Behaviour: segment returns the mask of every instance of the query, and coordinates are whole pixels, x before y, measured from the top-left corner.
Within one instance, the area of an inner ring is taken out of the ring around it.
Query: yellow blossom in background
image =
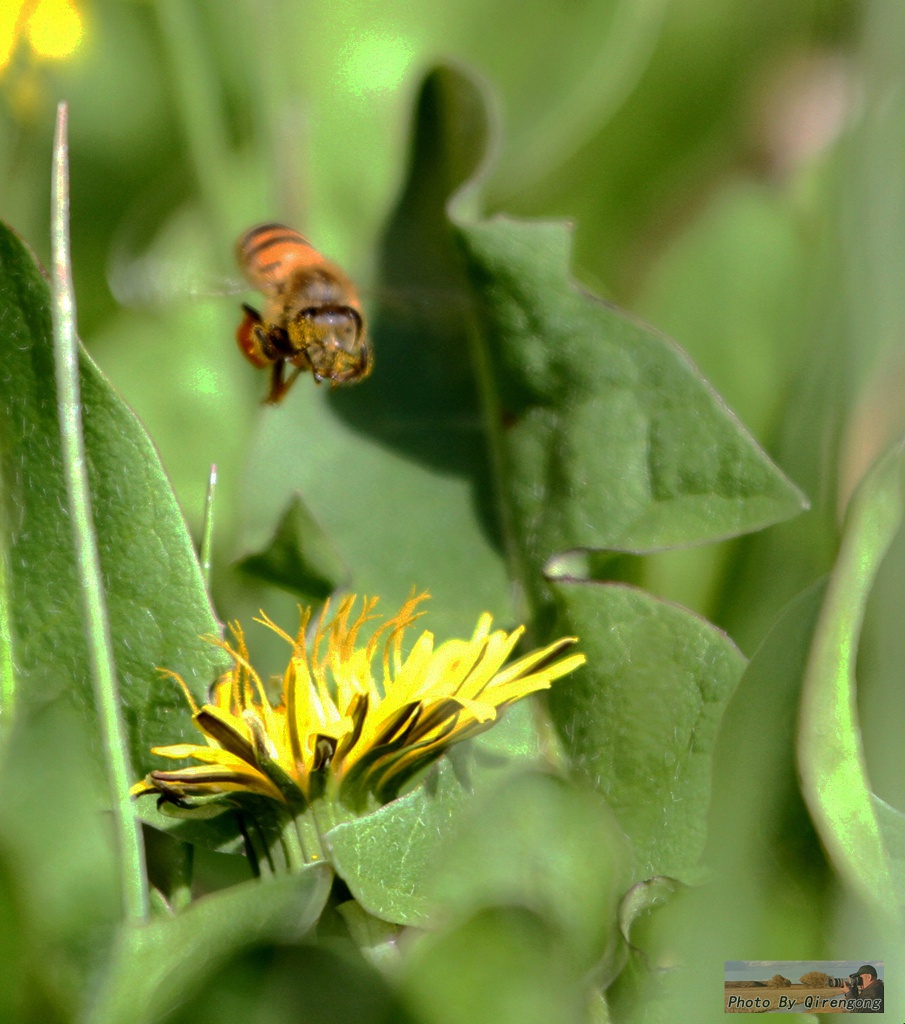
[[[66,57],[75,52],[82,40],[83,34],[82,14],[71,0],[0,0],[0,72],[10,63],[17,43],[26,39],[33,55],[40,58],[57,59]]]
[[[524,630],[491,630],[492,616],[483,613],[470,640],[450,640],[436,647],[432,633],[424,631],[404,656],[404,633],[421,614],[415,610],[427,594],[410,598],[396,615],[382,622],[367,642],[358,640],[363,626],[379,617],[372,615],[377,599],[365,599],[360,612],[353,617],[354,595],[342,600],[332,618],[325,606],[310,644],[305,638],[311,610],[304,612],[297,636],[291,637],[264,615],[258,621],[280,635],[293,650],[282,681],[282,693],[276,705],[269,699],[263,682],[252,666],[241,627],[232,625],[234,644],[207,637],[230,655],[234,666],[213,685],[209,702],[199,708],[178,676],[192,707],[194,724],[205,735],[206,745],[181,744],[153,749],[153,753],[173,759],[190,759],[201,763],[171,770],[155,770],[131,789],[133,796],[155,794],[164,801],[191,808],[193,798],[256,794],[300,810],[322,795],[356,811],[393,799],[407,779],[441,755],[450,746],[491,726],[502,709],[534,691],[544,689],[585,662],[583,654],[559,657],[576,639],[569,636],[507,664]]]

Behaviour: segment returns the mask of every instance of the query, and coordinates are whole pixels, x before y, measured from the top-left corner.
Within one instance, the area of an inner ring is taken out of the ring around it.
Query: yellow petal
[[[527,675],[535,666],[540,665],[553,658],[563,650],[578,641],[576,637],[564,637],[542,649],[534,651],[513,663],[498,674],[491,684],[495,687],[502,686],[518,677]],[[572,658],[580,658],[579,663],[571,663],[569,668],[550,677],[555,679],[584,663],[585,659],[584,655],[576,655]],[[563,663],[554,663],[547,667],[551,669]],[[545,667],[539,671],[547,671]]]
[[[385,678],[383,702],[393,708],[398,708],[415,698],[416,692],[421,686],[424,674],[429,666],[433,653],[434,638],[432,633],[425,631],[418,639],[406,659],[400,666],[394,678]],[[375,695],[380,701],[380,694]]]
[[[206,763],[219,763],[239,767],[247,763],[231,753],[221,748],[188,744],[179,744],[163,747],[152,747],[150,753],[172,759],[186,759],[191,758]]]
[[[132,786],[129,791],[131,797],[136,798],[141,796],[159,792],[149,777],[149,776]]]
[[[522,697],[542,689],[548,689],[553,681],[575,670],[587,661],[583,654],[576,654],[539,672],[512,679],[502,685],[494,681],[486,690],[484,696],[498,706],[509,703]]]
[[[153,771],[148,777],[150,781],[159,783],[165,788],[187,797],[241,791],[255,792],[284,803],[282,795],[277,787],[262,774],[249,768],[241,769],[219,764],[193,766],[173,771]]]
[[[457,696],[467,699],[474,699],[483,694],[484,690],[508,659],[524,632],[525,628],[521,627],[508,636],[502,631],[498,631],[489,638],[482,658],[457,692]]]
[[[495,705],[485,702],[470,700],[457,695],[453,699],[457,701],[474,719],[481,723],[495,719],[497,714]]]
[[[412,692],[412,697],[424,700],[428,700],[450,695],[456,692],[466,678],[485,653],[487,642],[484,638],[474,641],[452,640],[439,646],[434,652],[418,686]]]
[[[256,760],[248,726],[243,720],[230,713],[212,705],[204,705],[193,717],[195,725],[206,735],[213,739],[222,748],[229,751],[250,765],[254,765]]]

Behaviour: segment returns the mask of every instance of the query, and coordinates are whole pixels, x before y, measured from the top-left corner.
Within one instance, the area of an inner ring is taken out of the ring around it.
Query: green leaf
[[[336,827],[329,836],[334,864],[361,905],[372,915],[403,924],[429,928],[461,919],[486,906],[517,905],[532,909],[557,931],[558,943],[568,950],[572,960],[589,968],[616,947],[616,908],[628,884],[630,855],[619,827],[598,795],[574,789],[560,779],[534,772],[506,771],[459,758],[458,764],[443,763],[434,779],[370,816]]]
[[[64,1019],[59,1006],[54,1006],[47,982],[47,962],[34,954],[34,949],[29,940],[29,930],[22,911],[16,878],[9,869],[8,859],[4,852],[0,859],[0,1020],[22,1024],[36,1024],[43,1021],[53,1024]],[[59,970],[59,959],[55,965]]]
[[[690,1006],[700,1006],[700,991],[722,984],[722,963],[735,950],[745,950],[752,956],[794,956],[799,949],[821,951],[828,957],[842,954],[827,938],[829,921],[838,903],[836,886],[800,796],[795,761],[795,735],[801,684],[824,591],[823,581],[809,588],[781,611],[773,627],[752,658],[728,706],[718,736],[713,763],[713,790],[703,862],[708,873],[701,885],[684,888],[670,904],[633,928],[632,939],[654,963],[669,962],[677,949],[681,949],[683,968],[664,980],[634,956],[612,995],[627,1020],[653,1000],[663,1000],[662,1019],[681,1018]],[[715,1021],[722,1008],[717,1006],[705,1018]]]
[[[15,893],[15,885],[6,863],[7,858],[0,859],[0,1018],[11,1021],[22,1019],[25,1015],[23,1011],[28,1002],[31,986],[27,977],[28,965],[24,940],[25,932]]]
[[[710,923],[710,949],[719,944],[728,949],[765,949],[780,935],[806,949],[822,941],[825,928],[823,908],[832,897],[833,883],[801,796],[795,758],[795,743],[801,687],[825,590],[825,581],[819,581],[787,605],[752,658],[727,709],[715,751],[713,800],[705,861],[714,874],[707,885],[687,896],[689,919],[703,915]],[[773,907],[767,921],[761,910],[778,890],[787,894],[781,907]]]
[[[646,879],[633,885],[624,896],[619,907],[619,927],[626,944],[632,944],[631,930],[636,920],[654,908],[667,903],[680,887],[675,879],[661,876]]]
[[[668,985],[668,973],[657,969],[656,951],[648,948],[649,936],[645,934],[645,925],[650,925],[650,911],[665,905],[675,909],[677,893],[682,906],[683,887],[675,879],[659,876],[636,883],[625,895],[619,909],[619,926],[625,945],[625,956],[616,963],[617,972],[611,972],[602,982],[606,991],[607,1009],[612,1018],[630,1020],[641,1018],[640,1009],[644,1015],[642,1019],[665,1019],[659,1005],[665,997],[664,982]],[[683,968],[690,963],[683,945]],[[667,951],[665,959],[670,960],[671,951]]]
[[[429,926],[435,904],[428,886],[434,867],[444,847],[457,830],[462,815],[475,796],[498,782],[511,769],[500,757],[489,758],[478,750],[471,753],[454,750],[447,754],[433,772],[416,788],[370,815],[335,827],[328,834],[332,863],[355,897],[368,913],[387,921],[420,927]]]
[[[325,600],[348,579],[349,570],[327,534],[309,511],[299,494],[291,498],[268,546],[260,552],[245,557],[237,563],[238,568],[251,575],[296,594],[305,602],[313,603]]]
[[[894,887],[894,893],[898,906],[905,907],[905,814],[890,805],[872,793],[873,808],[888,858]]]
[[[553,555],[573,549],[607,549],[639,553],[715,540],[765,527],[800,512],[807,504],[799,491],[781,474],[676,346],[649,328],[579,289],[569,278],[571,234],[563,223],[522,223],[502,218],[458,227],[468,269],[478,299],[479,351],[483,390],[496,443],[505,519],[522,559],[521,573],[537,573]]]
[[[798,751],[802,790],[822,840],[842,877],[882,914],[893,914],[889,896],[895,889],[893,870],[866,770],[856,703],[856,664],[859,635],[870,590],[881,562],[904,516],[903,471],[905,444],[899,442],[876,463],[854,494],[848,510],[841,548],[830,578],[804,680],[800,720]]]
[[[619,826],[601,798],[547,774],[531,773],[515,776],[465,812],[458,831],[444,847],[424,885],[434,905],[434,921],[454,921],[483,907],[505,905],[530,908],[557,930],[557,941],[577,967],[593,967],[608,953],[612,957],[617,946],[616,911],[629,880],[631,853]]]
[[[75,1005],[84,987],[92,953],[106,940],[119,913],[114,897],[124,870],[114,856],[108,813],[112,797],[104,784],[105,751],[97,718],[87,625],[73,540],[73,522],[80,522],[69,501],[64,478],[65,456],[58,414],[50,296],[47,281],[20,238],[0,224],[0,346],[4,370],[0,378],[0,616],[4,752],[0,828],[18,867],[23,916],[34,932],[35,950],[56,962],[56,996],[62,1004]],[[87,470],[107,621],[113,645],[117,685],[136,778],[150,761],[149,746],[191,736],[190,714],[179,688],[160,680],[157,665],[176,667],[199,694],[215,673],[215,657],[197,634],[216,630],[189,537],[154,449],[140,425],[82,351],[78,363]],[[138,884],[130,873],[125,884]]]
[[[17,798],[4,800],[3,825],[30,877],[41,878],[48,833],[69,835],[66,869],[50,872],[56,898],[28,911],[53,915],[47,941],[65,947],[99,939],[112,920],[111,908],[96,894],[119,873],[110,858],[108,826],[102,811],[112,800],[100,784],[106,752],[100,740],[86,625],[72,535],[73,514],[64,482],[64,452],[58,418],[48,283],[20,239],[0,225],[0,340],[5,368],[0,383],[0,560],[6,566],[0,603],[9,660],[2,691],[15,694],[14,741],[3,769],[3,787]],[[126,768],[126,786],[152,766],[151,746],[195,738],[189,710],[180,688],[159,676],[158,665],[177,670],[200,697],[223,661],[199,636],[217,631],[188,532],[154,449],[143,428],[82,351],[78,360],[87,473],[100,563],[104,603],[132,769]],[[46,778],[29,766],[28,746],[53,751],[54,780],[61,793],[48,794]],[[91,894],[88,911],[74,913],[82,893]],[[65,741],[46,743],[63,728]],[[69,772],[81,774],[77,785],[66,779]],[[82,825],[72,829],[73,815]]]
[[[558,628],[578,636],[588,664],[552,687],[549,699],[552,715],[576,774],[602,793],[636,847],[638,878],[668,874],[688,881],[703,848],[711,786],[714,744],[724,709],[744,669],[745,660],[725,634],[688,611],[625,585],[561,582],[553,587],[561,615]]]
[[[567,949],[557,944],[557,932],[536,915],[523,907],[496,907],[483,910],[459,925],[436,935],[427,936],[411,951],[401,983],[404,992],[422,1020],[435,1024],[468,1024],[477,1020],[506,1024],[583,1024],[585,997],[579,977],[579,966],[570,960]]]
[[[773,429],[802,356],[801,344],[810,337],[808,327],[809,303],[801,301],[815,242],[801,230],[801,211],[791,190],[777,190],[765,179],[732,175],[706,199],[706,204],[657,257],[637,299],[646,321],[662,325],[673,337],[680,338],[696,363],[758,437]],[[746,258],[741,266],[735,256],[743,245]]]
[[[218,966],[166,1019],[166,1024],[226,1024],[230,1022],[253,1022],[259,1024],[416,1024],[383,975],[367,964],[347,940],[332,936],[328,942],[309,939],[298,943],[259,943],[243,949]]]
[[[242,853],[245,849],[238,809],[226,804],[213,803],[206,808],[206,813],[187,813],[183,816],[158,809],[154,797],[143,797],[137,803],[138,811],[142,820],[152,827],[166,833],[183,842],[199,845],[220,853]]]
[[[428,925],[435,901],[430,891],[431,872],[473,801],[533,764],[544,763],[529,702],[524,701],[507,710],[491,730],[462,745],[452,747],[429,773],[409,792],[370,815],[338,826],[329,833],[332,861],[358,901],[370,914],[391,922],[419,926]]]
[[[152,444],[137,421],[83,351],[80,366],[85,439],[94,517],[120,689],[134,763],[147,766],[150,745],[174,742],[192,733],[184,699],[177,687],[160,679],[158,665],[181,672],[198,695],[204,692],[220,659],[198,636],[218,629],[204,590],[190,538]],[[0,480],[2,484],[2,552],[6,570],[4,603],[17,697],[24,711],[66,696],[82,709],[86,725],[93,730],[94,711],[80,604],[74,599],[77,585],[57,420],[48,285],[28,251],[13,233],[0,224],[0,317],[4,372],[0,378]]]
[[[106,981],[86,1019],[88,1024],[140,1024],[159,1021],[220,964],[244,948],[259,942],[296,941],[308,933],[318,921],[330,891],[332,873],[326,865],[315,865],[291,876],[247,882],[196,901],[182,914],[123,929],[108,970]]]
[[[64,695],[36,715],[17,713],[5,745],[0,782],[0,815],[1,857],[8,864],[23,936],[28,942],[29,957],[45,977],[50,992],[68,1019],[81,1000],[97,958],[102,957],[123,914],[120,882],[122,874],[110,821],[108,785],[97,760],[97,743],[84,729],[84,716]]]
[[[393,969],[401,960],[401,952],[397,944],[402,930],[400,926],[385,921],[366,912],[356,900],[348,900],[335,908],[348,928],[349,933],[364,956],[375,966]]]

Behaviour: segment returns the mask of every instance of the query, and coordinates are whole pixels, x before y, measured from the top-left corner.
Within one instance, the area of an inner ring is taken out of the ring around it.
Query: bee
[[[366,377],[371,372],[373,359],[355,286],[337,266],[323,257],[301,234],[281,224],[269,223],[251,228],[238,239],[236,250],[238,263],[249,283],[264,294],[266,303],[263,314],[243,303],[244,316],[236,335],[239,347],[248,360],[258,368],[272,367],[270,387],[265,403],[279,403],[301,372],[310,371],[318,383],[328,378],[333,385],[353,383]],[[295,368],[288,378],[284,377],[286,362]]]

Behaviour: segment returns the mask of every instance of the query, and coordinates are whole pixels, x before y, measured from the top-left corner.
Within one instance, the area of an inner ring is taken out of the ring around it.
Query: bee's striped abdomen
[[[301,234],[281,224],[270,223],[253,227],[240,238],[236,246],[237,260],[251,286],[265,292],[279,291],[298,271],[324,264],[325,260]]]

